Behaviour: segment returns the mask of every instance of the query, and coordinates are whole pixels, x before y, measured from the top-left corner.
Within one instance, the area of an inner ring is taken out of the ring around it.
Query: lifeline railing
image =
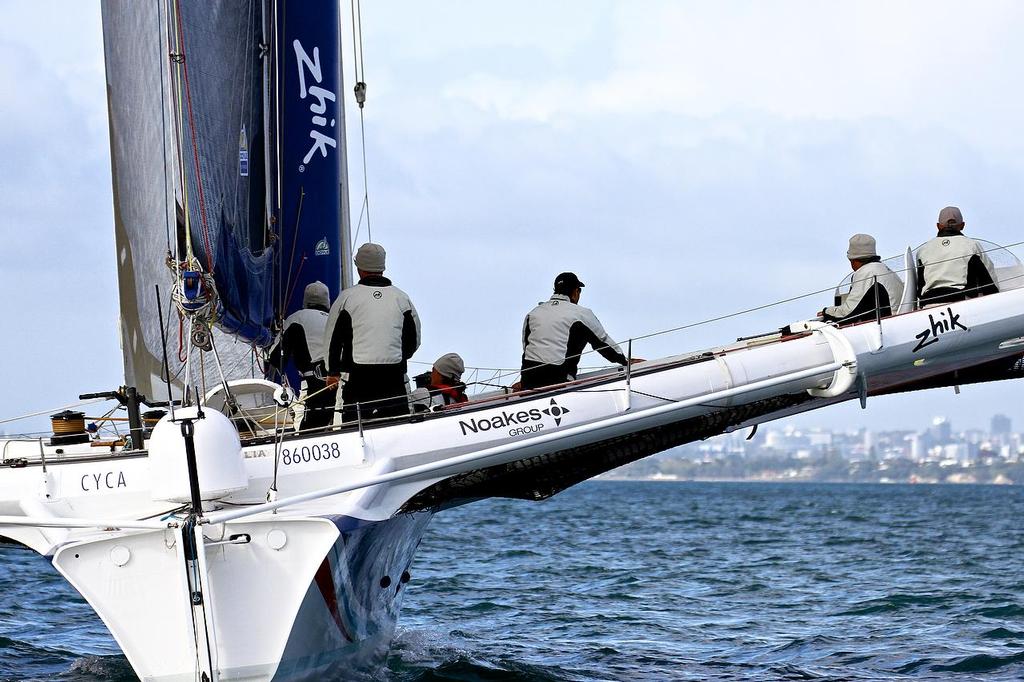
[[[667,329],[631,337],[625,341],[629,346],[629,360],[632,360],[632,342],[675,333],[704,326],[729,319],[769,309],[836,290],[834,286],[825,288],[782,299]],[[357,427],[361,433],[366,423],[371,421],[375,424],[385,423],[389,418],[367,420],[362,415],[363,409],[377,402],[394,400],[404,396],[396,396],[375,401],[367,401],[357,404]],[[483,368],[497,371],[490,381],[497,381],[521,374],[521,370],[510,368]],[[988,242],[992,246],[983,250],[983,254],[1004,251],[1009,252],[1013,249],[1024,245],[1023,240],[1018,242],[1003,246]],[[0,424],[11,422],[60,410],[60,408],[53,410],[39,411],[13,418],[0,420]],[[631,377],[631,369],[626,364],[627,390]],[[579,353],[577,357],[581,358],[598,351],[590,350]],[[962,255],[938,262],[949,262],[964,259]],[[893,273],[906,273],[908,268],[893,269]],[[474,382],[466,385],[490,385],[490,382]],[[1004,280],[1024,278],[1024,274],[1018,274]],[[324,432],[334,430],[335,426],[321,427]],[[881,318],[876,316],[876,324],[881,328]],[[79,406],[87,403],[77,403],[69,407]],[[407,415],[403,415],[394,419],[404,419]],[[261,420],[256,419],[254,423],[261,424]],[[275,421],[280,417],[274,414]],[[274,434],[278,430],[275,425]]]

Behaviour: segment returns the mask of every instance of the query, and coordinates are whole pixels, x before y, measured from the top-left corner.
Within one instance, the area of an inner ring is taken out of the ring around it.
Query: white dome
[[[175,409],[173,423],[169,415],[162,417],[153,430],[148,443],[148,457],[150,466],[151,496],[153,500],[186,503],[191,500],[185,444],[180,422],[184,419],[193,420],[198,479],[202,501],[221,498],[233,492],[247,488],[248,480],[237,429],[227,417],[216,410],[204,409],[202,420],[197,417],[198,407]]]

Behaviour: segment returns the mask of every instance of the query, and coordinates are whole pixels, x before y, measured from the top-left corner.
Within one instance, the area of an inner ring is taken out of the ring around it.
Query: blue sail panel
[[[180,82],[184,90],[181,130],[182,160],[186,184],[188,226],[193,251],[203,269],[213,274],[219,297],[218,322],[222,329],[257,345],[268,345],[274,320],[273,264],[266,232],[266,177],[263,163],[249,163],[250,158],[262,159],[264,154],[263,86],[264,50],[261,0],[184,0],[176,4],[172,20],[177,43]]]
[[[235,231],[223,222],[218,232],[217,255],[214,271],[214,275],[221,301],[218,324],[226,332],[241,337],[258,346],[267,347],[274,338],[270,328],[273,321],[273,250],[267,249],[257,255],[240,242]]]

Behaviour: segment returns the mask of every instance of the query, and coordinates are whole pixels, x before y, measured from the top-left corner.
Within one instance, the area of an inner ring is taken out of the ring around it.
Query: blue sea
[[[1024,680],[1024,491],[1023,487],[591,481],[541,503],[492,499],[436,515],[418,553],[388,667],[380,677],[388,682],[459,680]],[[0,680],[132,680],[132,671],[98,619],[46,561],[26,551],[0,547]]]

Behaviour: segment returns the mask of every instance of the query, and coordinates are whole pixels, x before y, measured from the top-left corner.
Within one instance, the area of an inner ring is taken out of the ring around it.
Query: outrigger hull
[[[413,555],[431,514],[423,512],[370,523],[347,517],[254,519],[202,527],[198,532],[201,561],[195,572],[201,577],[191,585],[183,575],[189,538],[177,529],[95,537],[66,544],[53,557],[54,565],[96,610],[122,648],[137,674],[144,680],[175,681],[206,679],[269,681],[278,680],[372,679],[383,664],[392,638]]]
[[[460,409],[282,438],[250,440],[242,449],[249,486],[208,505],[192,528],[174,504],[152,499],[146,452],[111,453],[100,457],[54,452],[36,441],[6,443],[4,457],[20,466],[0,471],[0,532],[48,556],[105,620],[139,675],[147,679],[195,679],[197,667],[211,679],[321,679],[375,669],[390,639],[415,548],[432,512],[491,495],[540,499],[602,471],[680,443],[849,399],[955,381],[975,368],[1007,368],[1024,354],[1024,290],[1016,290],[840,329],[818,323],[793,324],[789,330],[706,352],[637,365],[632,371],[593,375],[546,391],[491,395]],[[276,498],[267,502],[277,460]],[[200,458],[223,456],[216,452],[198,452]]]

